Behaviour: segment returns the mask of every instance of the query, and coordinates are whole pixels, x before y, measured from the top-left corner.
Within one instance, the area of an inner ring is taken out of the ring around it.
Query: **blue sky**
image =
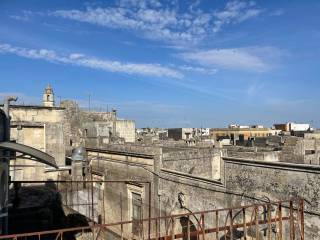
[[[31,1],[0,0],[0,80],[1,84],[0,97],[10,94],[18,95],[21,103],[40,103],[44,87],[49,83],[54,87],[57,103],[61,99],[76,99],[82,107],[87,107],[90,94],[91,106],[97,109],[117,108],[121,118],[135,119],[138,127],[152,126],[157,127],[221,127],[230,123],[271,125],[276,122],[294,121],[299,122],[310,122],[316,127],[320,127],[320,97],[319,93],[320,85],[319,77],[320,69],[320,1],[314,1],[230,1],[213,0],[193,1],[123,0],[111,1]]]

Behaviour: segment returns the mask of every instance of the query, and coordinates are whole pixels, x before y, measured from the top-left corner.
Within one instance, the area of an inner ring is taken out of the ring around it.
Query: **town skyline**
[[[300,1],[285,2],[271,1],[223,1],[219,2],[203,1],[189,2],[137,1],[92,2],[70,1],[41,2],[37,1],[20,2],[16,1],[1,1],[0,41],[1,97],[14,94],[19,97],[20,103],[31,104],[41,103],[42,91],[49,83],[53,87],[57,103],[62,99],[76,99],[82,107],[87,107],[90,97],[90,107],[103,110],[114,108],[118,109],[121,117],[134,119],[139,127],[189,127],[212,126],[223,127],[231,123],[272,125],[277,122],[309,122],[315,127],[320,127],[320,115],[317,111],[320,100],[317,92],[319,88],[318,69],[320,30],[318,25],[320,4],[316,1],[311,1],[306,4]]]

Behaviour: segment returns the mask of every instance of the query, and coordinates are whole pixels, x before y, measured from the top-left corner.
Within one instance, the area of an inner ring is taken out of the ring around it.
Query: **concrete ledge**
[[[58,106],[51,107],[39,105],[10,105],[10,108],[18,108],[33,109],[41,109],[56,110],[65,110],[65,108],[61,107],[56,107]],[[3,107],[3,104],[0,104],[0,107]]]
[[[269,168],[287,170],[293,171],[308,172],[313,173],[320,174],[320,166],[305,164],[299,164],[280,162],[270,162],[257,160],[253,160],[238,158],[226,157],[222,157],[222,159],[226,162],[244,165],[252,166]]]
[[[181,177],[186,178],[192,180],[196,180],[197,182],[201,181],[200,182],[212,184],[216,185],[220,187],[224,187],[223,183],[221,181],[207,178],[205,178],[193,175],[178,171],[168,169],[164,168],[161,168],[161,172],[162,171],[166,173]]]
[[[129,165],[137,167],[151,167],[153,166],[153,162],[149,164],[138,162],[129,161],[121,160],[106,158],[100,158],[99,160],[97,159],[93,159],[90,161],[105,161],[115,163]]]
[[[116,154],[120,155],[136,157],[140,157],[144,158],[153,159],[154,157],[155,156],[151,154],[137,153],[133,152],[121,151],[106,149],[88,148],[85,149],[89,152],[108,153],[118,155]]]

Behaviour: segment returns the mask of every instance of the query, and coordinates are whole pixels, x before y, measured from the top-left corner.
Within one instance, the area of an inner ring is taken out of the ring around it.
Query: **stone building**
[[[178,140],[188,140],[193,139],[195,135],[194,132],[193,128],[169,128],[168,131],[168,137],[169,139]]]
[[[214,128],[210,130],[210,134],[213,139],[215,140],[219,140],[227,137],[232,140],[231,141],[235,143],[238,140],[249,140],[250,138],[263,137],[271,136],[276,134],[277,133],[273,130],[269,128],[252,126],[253,127],[247,126],[243,127],[238,127],[218,128]]]
[[[319,166],[299,165],[288,163],[241,159],[233,157],[227,157],[218,149],[174,148],[126,145],[111,145],[103,149],[87,149],[88,157],[94,178],[109,180],[121,180],[126,179],[126,183],[103,184],[96,193],[102,191],[104,196],[99,200],[104,203],[102,208],[97,209],[93,212],[104,214],[103,219],[108,223],[131,220],[137,212],[143,218],[148,218],[149,194],[151,190],[151,198],[152,216],[168,216],[183,213],[187,210],[192,212],[254,204],[300,197],[305,199],[306,203],[305,210],[305,239],[316,240],[320,234],[320,215],[319,211],[320,201],[318,195],[320,183],[320,170]],[[129,180],[135,180],[151,182],[151,185],[135,184]],[[266,235],[262,227],[259,231],[262,240]],[[182,195],[185,209],[181,207],[180,199]],[[263,219],[263,211],[258,218]],[[100,194],[95,194],[95,198],[99,198]],[[275,215],[276,211],[271,213]]]
[[[43,94],[43,100],[42,105],[11,105],[11,140],[43,151],[53,156],[59,166],[65,166],[66,160],[66,156],[70,155],[72,149],[78,146],[95,147],[101,147],[106,144],[114,142],[135,142],[135,122],[130,120],[120,120],[117,118],[116,111],[106,112],[93,112],[80,109],[76,102],[72,101],[65,101],[61,102],[59,107],[55,106],[54,91],[49,84]],[[35,163],[29,164],[23,158],[18,158],[11,163],[12,176],[14,180],[45,180],[51,178],[56,180],[56,173],[45,174],[46,169],[44,165],[40,163]]]
[[[63,127],[64,109],[60,107],[48,106],[35,106],[15,105],[11,105],[11,110],[10,114],[11,118],[11,140],[37,149],[45,152],[53,156],[59,166],[65,165],[65,152],[64,131]],[[45,165],[40,163],[32,163],[20,158],[11,161],[12,180],[41,180],[55,177],[45,174]]]
[[[304,137],[286,136],[284,139],[284,145],[281,152],[279,156],[280,161],[285,162],[289,162],[303,164],[320,165],[320,138],[319,133],[304,133]]]

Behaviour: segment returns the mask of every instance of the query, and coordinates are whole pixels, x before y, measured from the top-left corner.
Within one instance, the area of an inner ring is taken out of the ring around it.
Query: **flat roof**
[[[65,110],[65,108],[63,107],[59,107],[55,106],[53,107],[38,105],[18,105],[12,104],[14,105],[10,105],[10,108],[22,108],[37,109],[41,109],[56,110]],[[2,107],[5,105],[1,104],[0,103],[0,107]]]
[[[213,128],[210,130],[215,131],[268,131],[272,129],[268,128]]]

